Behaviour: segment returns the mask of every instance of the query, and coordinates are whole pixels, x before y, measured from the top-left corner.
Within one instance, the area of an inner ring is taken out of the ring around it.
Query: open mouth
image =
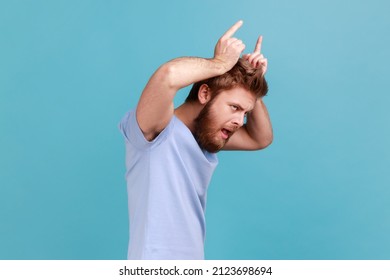
[[[225,140],[229,138],[232,133],[230,133],[232,132],[224,128],[221,129],[223,139],[225,139]]]

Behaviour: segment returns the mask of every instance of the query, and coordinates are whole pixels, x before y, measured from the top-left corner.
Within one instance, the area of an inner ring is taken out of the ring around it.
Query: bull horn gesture
[[[253,67],[257,69],[262,69],[263,73],[263,75],[266,73],[267,69],[267,60],[261,52],[262,41],[263,37],[261,36],[259,36],[253,53],[243,55],[243,58],[249,62],[252,66]]]

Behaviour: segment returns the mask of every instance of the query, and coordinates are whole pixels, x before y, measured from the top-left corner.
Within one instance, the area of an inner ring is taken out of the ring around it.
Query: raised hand
[[[222,63],[223,67],[228,71],[236,64],[242,53],[245,48],[244,43],[240,40],[236,38],[232,37],[237,30],[242,26],[243,22],[242,19],[236,23],[220,38],[215,47],[214,54],[214,60]]]
[[[262,69],[263,71],[263,76],[267,70],[267,59],[261,54],[262,36],[259,36],[253,53],[249,54],[246,54],[242,57],[246,60],[249,61],[254,68]]]

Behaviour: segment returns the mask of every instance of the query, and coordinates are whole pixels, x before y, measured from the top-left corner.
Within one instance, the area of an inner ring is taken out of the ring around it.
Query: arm
[[[219,40],[215,48],[214,57],[211,59],[188,57],[178,58],[168,62],[160,67],[152,76],[143,91],[136,110],[136,115],[138,123],[146,139],[150,141],[154,139],[168,124],[174,113],[174,107],[173,100],[178,90],[191,84],[199,81],[223,74],[231,69],[238,60],[245,46],[241,41],[231,36],[242,26],[242,21],[239,21],[230,28]]]
[[[266,107],[262,99],[260,97],[256,102],[254,108],[247,116],[247,121],[231,138],[224,147],[225,150],[258,150],[266,147],[272,143],[273,139],[273,133],[270,118]],[[248,60],[252,65],[253,67],[262,68],[264,75],[267,69],[267,60],[261,53],[262,36],[259,36],[255,49],[253,53],[244,55],[243,58]]]
[[[272,143],[273,137],[272,127],[268,113],[265,105],[262,100],[263,99],[258,99],[253,110],[247,115],[247,123],[238,130],[225,145],[224,150],[257,150],[265,148]]]

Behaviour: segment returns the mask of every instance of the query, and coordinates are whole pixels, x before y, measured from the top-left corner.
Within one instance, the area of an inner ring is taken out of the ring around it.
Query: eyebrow
[[[247,111],[239,104],[236,102],[231,102],[231,104],[236,106],[241,110],[247,112],[245,113],[249,113],[253,111],[254,109],[254,107],[251,109]]]

